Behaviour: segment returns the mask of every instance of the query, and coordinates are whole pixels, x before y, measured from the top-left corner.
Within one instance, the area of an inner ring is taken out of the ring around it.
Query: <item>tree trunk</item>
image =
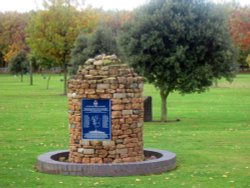
[[[49,89],[49,85],[51,77],[50,73],[47,80],[46,90],[47,89],[48,90]]]
[[[32,61],[29,62],[30,76],[30,85],[33,85],[33,72],[32,65]]]
[[[166,122],[167,120],[167,98],[169,94],[169,92],[167,91],[162,91],[161,89],[160,93],[161,99],[161,122]]]
[[[218,79],[215,79],[214,83],[216,88],[218,87]]]
[[[23,72],[20,73],[21,78],[21,82],[23,82]]]
[[[66,95],[67,93],[67,65],[65,62],[63,67],[64,71],[63,69],[64,73],[64,90],[63,94]]]

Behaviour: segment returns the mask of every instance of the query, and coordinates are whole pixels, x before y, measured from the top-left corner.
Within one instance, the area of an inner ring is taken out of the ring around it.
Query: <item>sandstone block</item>
[[[82,89],[86,89],[89,88],[89,84],[87,83],[82,83],[81,86]]]
[[[94,76],[98,74],[99,73],[95,70],[89,70],[89,74],[91,75],[95,75]]]
[[[124,109],[124,105],[119,104],[117,105],[112,105],[112,110],[123,110]]]
[[[107,151],[103,149],[101,150],[97,150],[96,153],[102,158],[106,157],[108,155],[108,151]]]
[[[133,112],[133,110],[123,110],[122,113],[124,115],[131,115]]]
[[[102,163],[102,158],[91,158],[90,161],[92,163]]]
[[[129,154],[129,156],[134,157],[136,157],[138,155],[137,152],[131,152],[133,153]]]
[[[113,124],[112,122],[112,126],[114,130],[116,130],[120,129],[120,125],[118,124]]]
[[[112,94],[100,94],[100,96],[99,94],[100,98],[104,99],[108,99],[112,98]]]
[[[112,158],[107,157],[109,158],[104,158],[103,161],[105,163],[112,163]]]
[[[131,118],[126,118],[126,124],[132,124],[133,123],[133,119]]]
[[[109,89],[110,88],[110,84],[97,84],[97,89]]]
[[[116,145],[115,144],[115,142],[113,141],[102,141],[102,145],[105,147],[108,147]]]
[[[116,153],[116,151],[115,150],[107,152],[111,155],[115,155]]]
[[[81,161],[82,161],[80,157],[76,157],[75,160],[76,163],[81,163]]]
[[[125,134],[118,136],[118,139],[123,139],[129,137],[128,135],[123,135]]]
[[[82,145],[87,146],[91,145],[89,144],[91,143],[87,140],[83,140],[82,143]]]
[[[115,77],[118,73],[118,70],[116,69],[110,69],[109,72],[110,75],[115,75]]]
[[[122,114],[121,111],[112,111],[112,118],[116,118],[121,117]]]
[[[117,144],[122,144],[123,143],[123,139],[118,139],[114,142]]]
[[[90,155],[94,154],[94,149],[84,149],[83,152],[85,154]]]
[[[101,94],[105,93],[105,90],[103,89],[96,89],[96,93]]]
[[[123,135],[121,134],[123,133],[122,130],[113,130],[112,133],[113,136]]]
[[[97,150],[103,149],[103,146],[101,145],[97,145],[93,148]]]
[[[77,152],[79,153],[83,153],[84,151],[84,149],[82,148],[78,148]]]
[[[134,135],[135,134],[141,131],[141,128],[135,128],[133,131]]]
[[[121,104],[121,101],[123,100],[119,99],[113,99],[115,98],[111,99],[112,105]]]
[[[85,65],[89,65],[94,63],[95,59],[89,58],[91,59],[88,59],[85,63]]]
[[[138,138],[125,138],[124,141],[123,145],[124,143],[125,145],[129,143],[137,143],[138,142]]]
[[[128,130],[124,130],[123,134],[128,135],[132,134],[132,130],[130,129],[126,129]]]
[[[93,79],[93,75],[91,75],[87,74],[89,75],[84,75],[84,78],[89,80],[92,79]]]
[[[95,94],[96,93],[95,89],[86,89],[85,92],[85,94]]]
[[[136,146],[138,144],[134,143],[129,143],[124,146],[127,148],[132,148]]]
[[[125,119],[123,117],[119,119],[119,123],[122,124],[126,123],[125,122]]]
[[[143,122],[138,122],[137,124],[137,128],[138,126],[139,128],[143,126]]]
[[[126,95],[128,94],[124,93],[114,93],[113,97],[116,99],[117,98],[126,98]]]
[[[112,158],[112,160],[116,158],[116,154],[110,154],[106,157],[111,158]]]
[[[128,149],[126,148],[122,148],[124,149],[116,149],[116,153],[119,154],[127,154],[128,153]]]
[[[138,88],[138,84],[136,83],[132,83],[131,85],[130,83],[130,88],[134,89],[137,88]]]
[[[90,94],[86,96],[88,97],[86,98],[95,99],[99,99],[99,95],[94,94]]]
[[[101,60],[97,60],[99,61],[95,61],[93,64],[98,66],[103,64],[103,61]]]
[[[79,116],[75,116],[75,118],[74,118],[77,123],[77,121],[80,122],[81,121],[81,117]]]
[[[116,91],[116,93],[126,93],[126,89],[123,88],[122,87],[121,85],[118,86],[122,88],[120,88],[117,88]]]
[[[128,156],[128,154],[120,154],[120,156],[123,160],[123,158],[127,158]]]
[[[94,140],[90,141],[90,143],[92,146],[101,145],[102,145],[102,142],[97,140]]]
[[[129,127],[129,125],[127,124],[122,124],[121,127],[122,130],[127,130]]]
[[[82,158],[82,163],[90,163],[90,158]]]
[[[125,145],[121,144],[119,144],[115,147],[118,149],[126,148],[125,147]]]
[[[116,159],[115,158],[114,163],[121,163],[122,161],[122,159]]]
[[[143,108],[142,104],[134,103],[132,105],[133,110],[134,109],[142,109]]]
[[[133,93],[128,93],[127,92],[126,97],[131,98],[132,98],[136,95]]]
[[[144,85],[145,84],[141,83],[137,86],[141,89],[142,89]]]
[[[111,93],[112,94],[116,92],[116,90],[114,89],[107,89],[106,91],[107,93]]]

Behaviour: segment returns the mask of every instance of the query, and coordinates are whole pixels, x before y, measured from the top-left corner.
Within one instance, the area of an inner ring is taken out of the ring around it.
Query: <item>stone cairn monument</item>
[[[69,162],[76,163],[113,163],[138,162],[144,160],[143,141],[143,78],[138,76],[128,65],[122,63],[115,55],[110,56],[100,55],[93,59],[87,60],[84,66],[80,67],[76,75],[71,78],[68,83],[68,99],[69,121],[70,143]]]

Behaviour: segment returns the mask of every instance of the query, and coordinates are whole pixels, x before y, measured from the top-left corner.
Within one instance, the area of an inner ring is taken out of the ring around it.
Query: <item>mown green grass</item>
[[[161,123],[157,122],[145,123],[144,128],[144,142],[145,148],[155,148],[172,151],[177,154],[177,169],[160,175],[107,178],[83,177],[75,177],[43,174],[36,171],[34,167],[37,156],[46,152],[61,149],[67,149],[69,139],[67,117],[67,98],[61,95],[62,87],[61,76],[54,75],[51,80],[51,88],[46,90],[46,81],[41,75],[35,75],[34,86],[29,86],[27,76],[22,84],[18,78],[7,75],[0,75],[0,187],[43,187],[48,188],[52,187],[117,188],[143,187],[154,188],[176,188],[180,187],[195,188],[228,188],[232,187],[239,188],[250,187],[250,75],[238,75],[232,85],[221,79],[218,88],[211,88],[208,92],[200,94],[179,95],[178,93],[171,94],[168,101],[169,119],[173,120],[179,118],[181,122]],[[153,96],[154,120],[160,119],[160,100],[158,92],[150,85],[145,85],[144,94]]]

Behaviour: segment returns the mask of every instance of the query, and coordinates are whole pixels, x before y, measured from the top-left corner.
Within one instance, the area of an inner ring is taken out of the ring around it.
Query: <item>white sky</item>
[[[106,10],[111,9],[116,9],[120,10],[122,9],[131,10],[136,7],[146,2],[148,0],[86,0],[86,4],[97,8],[101,8],[101,7]],[[30,10],[34,10],[41,9],[43,5],[41,5],[43,0],[0,0],[0,10],[1,12],[8,11],[12,11],[25,12]],[[246,4],[250,5],[250,0],[238,0],[242,5],[246,5]],[[222,0],[214,0],[217,1],[224,1]]]

